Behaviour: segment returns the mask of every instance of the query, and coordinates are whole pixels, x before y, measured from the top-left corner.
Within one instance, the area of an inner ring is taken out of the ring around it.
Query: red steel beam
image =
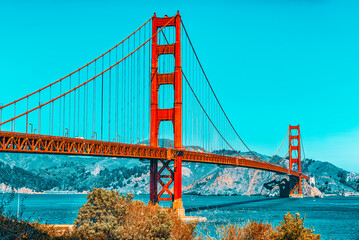
[[[143,145],[137,145],[102,141],[71,138],[41,135],[7,132],[0,131],[0,152],[32,153],[43,154],[78,155],[130,158],[173,160],[179,155],[183,154],[182,161],[189,162],[195,162],[243,167],[252,168],[291,175],[304,178],[309,180],[308,176],[299,173],[280,166],[265,162],[261,162],[246,158],[223,156],[214,154],[182,150],[154,147]]]

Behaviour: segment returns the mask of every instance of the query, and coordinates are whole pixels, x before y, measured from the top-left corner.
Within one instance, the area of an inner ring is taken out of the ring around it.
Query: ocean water
[[[250,220],[257,221],[261,221],[275,225],[282,221],[284,216],[287,212],[298,213],[302,216],[306,216],[305,223],[306,227],[314,227],[316,233],[321,234],[322,239],[341,239],[346,240],[355,239],[359,239],[359,197],[326,197],[321,199],[315,198],[304,198],[300,199],[292,198],[274,198],[239,196],[203,196],[183,195],[183,201],[187,216],[196,216],[207,217],[207,222],[199,224],[197,228],[198,232],[215,236],[216,232],[216,226],[225,225],[229,223],[236,224],[243,224]],[[20,203],[23,199],[24,208],[22,217],[34,221],[46,222],[50,224],[69,224],[73,223],[82,204],[86,202],[85,194],[20,194]],[[149,201],[149,195],[136,195],[135,199],[147,202]],[[17,195],[10,207],[16,214],[17,204]]]

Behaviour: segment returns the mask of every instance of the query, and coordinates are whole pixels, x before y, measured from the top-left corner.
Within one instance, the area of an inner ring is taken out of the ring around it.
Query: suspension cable
[[[79,68],[71,73],[48,85],[34,92],[16,100],[10,103],[3,106],[0,106],[0,109],[2,109],[6,107],[14,104],[20,101],[37,93],[48,88],[49,87],[63,80],[77,72],[88,66],[108,53],[120,45],[128,39],[137,32],[150,21],[155,17],[153,16],[148,20],[135,31],[130,35],[112,48],[107,51],[95,59],[83,66]]]
[[[187,78],[182,69],[181,71],[188,85],[197,101],[205,114],[210,122],[211,122],[212,126],[215,128],[218,133],[231,149],[238,154],[239,157],[244,157],[238,153],[228,142],[221,133],[215,125],[204,108],[194,91]]]
[[[244,145],[258,160],[263,161],[265,161],[264,160],[260,158],[250,150],[248,146],[247,146],[239,135],[238,133],[229,119],[227,115],[217,97],[211,85],[197,54],[191,41],[188,34],[186,29],[182,21],[181,22],[181,23],[183,27],[186,34],[188,40],[194,53],[197,60],[202,71],[211,90],[216,100],[225,116],[227,120],[238,137]],[[200,105],[210,121],[217,131],[228,145],[240,156],[241,156],[237,151],[232,148],[230,144],[226,141],[222,135],[216,127],[210,118],[197,97],[187,79],[183,71],[181,70],[188,84]],[[289,129],[288,129],[282,142],[277,152],[268,160],[264,162],[269,162],[278,154],[282,147],[289,132]],[[168,44],[170,43],[162,30],[162,34]],[[281,160],[280,159],[277,163],[283,160],[285,156],[289,153],[289,149],[287,153]],[[304,149],[303,147],[303,151],[304,153]]]
[[[134,50],[122,59],[111,66],[97,75],[83,83],[78,86],[59,96],[53,99],[49,100],[49,101],[34,108],[24,113],[14,117],[6,121],[0,123],[0,126],[12,121],[42,107],[50,103],[55,101],[60,98],[67,95],[68,94],[83,86],[92,81],[98,77],[105,73],[120,63],[125,60],[134,53],[141,48],[151,40],[168,25],[171,20],[177,16],[175,16],[168,20],[170,21],[159,30],[154,34],[146,41],[141,45]]]
[[[302,147],[304,157],[303,160],[306,159],[305,150],[304,151],[304,146],[302,138],[302,132],[300,135],[301,149]]]
[[[181,22],[186,35],[193,51],[201,69],[208,84],[213,94],[223,113],[232,128],[237,136],[243,144],[258,160],[263,161],[263,160],[258,157],[245,143],[239,135],[232,123],[229,119],[227,115],[217,97],[212,87],[201,63],[198,56],[190,39],[186,29],[184,25],[182,19]]]
[[[288,149],[287,153],[279,160],[276,162],[270,164],[276,164],[280,162],[285,159],[285,158],[288,154],[290,150]]]
[[[213,88],[209,81],[209,80],[200,61],[198,56],[190,39],[187,31],[184,25],[182,19],[181,22],[182,25],[188,40],[195,56],[201,69],[208,84],[215,98],[225,117],[233,130],[237,136],[243,144],[249,151],[249,152],[259,160],[261,161],[265,161],[264,160],[260,158],[247,146],[234,127],[228,116],[224,110],[216,94],[215,93]],[[283,141],[278,150],[271,159],[267,161],[267,162],[271,160],[277,155],[284,143],[286,137],[285,137]],[[288,130],[287,132],[286,136],[288,133]]]
[[[272,157],[272,158],[265,162],[269,162],[278,154],[282,147],[286,139],[289,132],[289,129],[288,129],[284,138],[278,150]]]

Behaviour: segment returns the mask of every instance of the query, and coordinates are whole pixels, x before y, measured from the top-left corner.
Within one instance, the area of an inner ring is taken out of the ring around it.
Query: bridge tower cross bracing
[[[301,197],[303,196],[302,191],[302,185],[301,158],[301,147],[300,126],[298,125],[296,126],[289,126],[289,170],[292,171],[293,169],[293,164],[297,164],[297,171],[299,174],[299,178],[295,180],[294,179],[293,177],[290,178],[291,184],[290,196],[296,196]]]
[[[159,18],[154,15],[152,22],[152,32],[154,36],[152,40],[151,84],[151,111],[150,134],[150,143],[152,147],[158,147],[159,126],[162,121],[172,121],[174,134],[174,148],[178,149],[182,149],[182,83],[181,60],[181,18],[178,12],[174,18],[170,17]],[[158,160],[151,160],[150,166],[150,199],[153,203],[160,201],[173,201],[174,208],[178,207],[182,209],[181,193],[182,195],[182,156],[181,151],[174,157],[174,170],[170,170],[168,162],[161,160],[163,166],[158,172]],[[160,109],[158,105],[158,94],[160,85],[172,85],[174,88],[174,107],[169,109]],[[158,36],[154,34],[163,26],[175,28],[175,43],[162,45],[158,45]],[[174,56],[175,64],[174,72],[165,74],[158,72],[158,63],[159,55],[170,54]],[[174,181],[174,193],[170,192],[169,185]],[[170,172],[170,175],[160,175],[165,168]],[[162,194],[166,192],[171,198],[161,198]],[[161,178],[171,178],[165,185]],[[157,188],[159,182],[163,189],[158,193]]]

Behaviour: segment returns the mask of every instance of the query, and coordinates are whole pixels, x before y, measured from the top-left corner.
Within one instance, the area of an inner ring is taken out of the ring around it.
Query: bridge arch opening
[[[171,121],[161,121],[159,125],[158,145],[160,147],[173,148],[174,146],[174,136],[173,125]]]
[[[298,133],[298,129],[291,129],[290,132],[291,135],[294,136],[298,136],[299,132]]]
[[[296,139],[292,139],[291,141],[291,145],[294,146],[298,146],[298,140]]]
[[[173,73],[175,70],[175,58],[173,54],[161,54],[158,58],[158,73],[163,74]]]
[[[158,34],[157,39],[157,44],[160,45],[174,44],[176,41],[176,27],[174,26],[168,26],[164,28],[160,34]]]
[[[174,90],[173,85],[167,84],[163,85],[160,85],[158,95],[158,108],[161,109],[169,109],[174,107]]]

